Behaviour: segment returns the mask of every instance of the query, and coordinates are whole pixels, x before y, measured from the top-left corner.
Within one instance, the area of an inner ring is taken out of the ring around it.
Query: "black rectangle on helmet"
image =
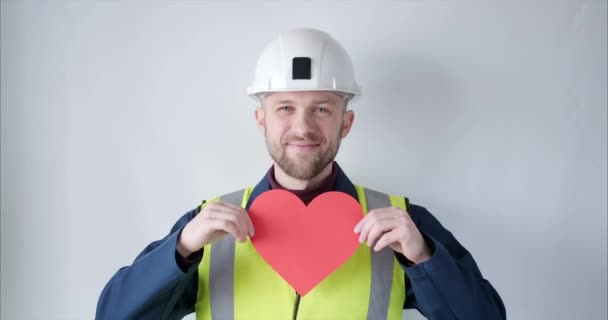
[[[304,79],[311,80],[311,58],[307,57],[294,57],[292,61],[292,80]]]

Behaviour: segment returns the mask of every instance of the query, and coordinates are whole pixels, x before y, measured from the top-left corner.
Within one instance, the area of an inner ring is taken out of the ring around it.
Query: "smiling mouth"
[[[290,147],[302,150],[308,150],[313,149],[320,146],[320,144],[304,143],[288,143],[287,146]]]

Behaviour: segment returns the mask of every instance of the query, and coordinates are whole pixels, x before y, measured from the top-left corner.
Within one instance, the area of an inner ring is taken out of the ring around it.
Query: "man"
[[[326,33],[311,29],[296,29],[284,33],[266,46],[257,64],[255,82],[247,91],[261,104],[255,113],[256,122],[266,141],[267,148],[274,162],[269,171],[255,187],[235,192],[203,204],[182,216],[165,238],[152,243],[137,257],[132,265],[119,270],[105,287],[98,302],[97,319],[177,319],[196,311],[197,319],[400,319],[403,308],[416,308],[429,319],[506,319],[506,312],[500,297],[488,281],[483,278],[473,258],[441,224],[423,207],[408,203],[407,198],[386,195],[353,184],[334,160],[342,139],[348,135],[354,120],[354,113],[346,107],[360,95],[350,58],[341,45]],[[346,262],[304,296],[300,295],[264,261],[251,243],[256,231],[247,210],[258,196],[271,189],[289,190],[306,204],[327,191],[340,191],[358,200],[363,210],[359,222],[351,232],[362,244]]]

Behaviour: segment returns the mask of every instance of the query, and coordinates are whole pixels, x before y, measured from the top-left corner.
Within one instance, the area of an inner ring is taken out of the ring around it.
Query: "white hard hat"
[[[361,89],[355,80],[353,66],[350,58],[345,49],[334,39],[328,34],[319,30],[302,28],[290,30],[282,33],[264,48],[257,63],[254,82],[246,91],[257,102],[263,95],[274,92],[295,91],[332,91],[347,98],[350,103],[355,100],[361,95]]]

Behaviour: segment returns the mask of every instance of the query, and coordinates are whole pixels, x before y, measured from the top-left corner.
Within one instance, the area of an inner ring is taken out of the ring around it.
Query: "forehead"
[[[265,98],[266,102],[270,104],[282,103],[303,104],[314,104],[323,103],[336,104],[340,104],[343,98],[339,95],[333,92],[325,91],[291,91],[287,92],[276,92],[269,95]]]

